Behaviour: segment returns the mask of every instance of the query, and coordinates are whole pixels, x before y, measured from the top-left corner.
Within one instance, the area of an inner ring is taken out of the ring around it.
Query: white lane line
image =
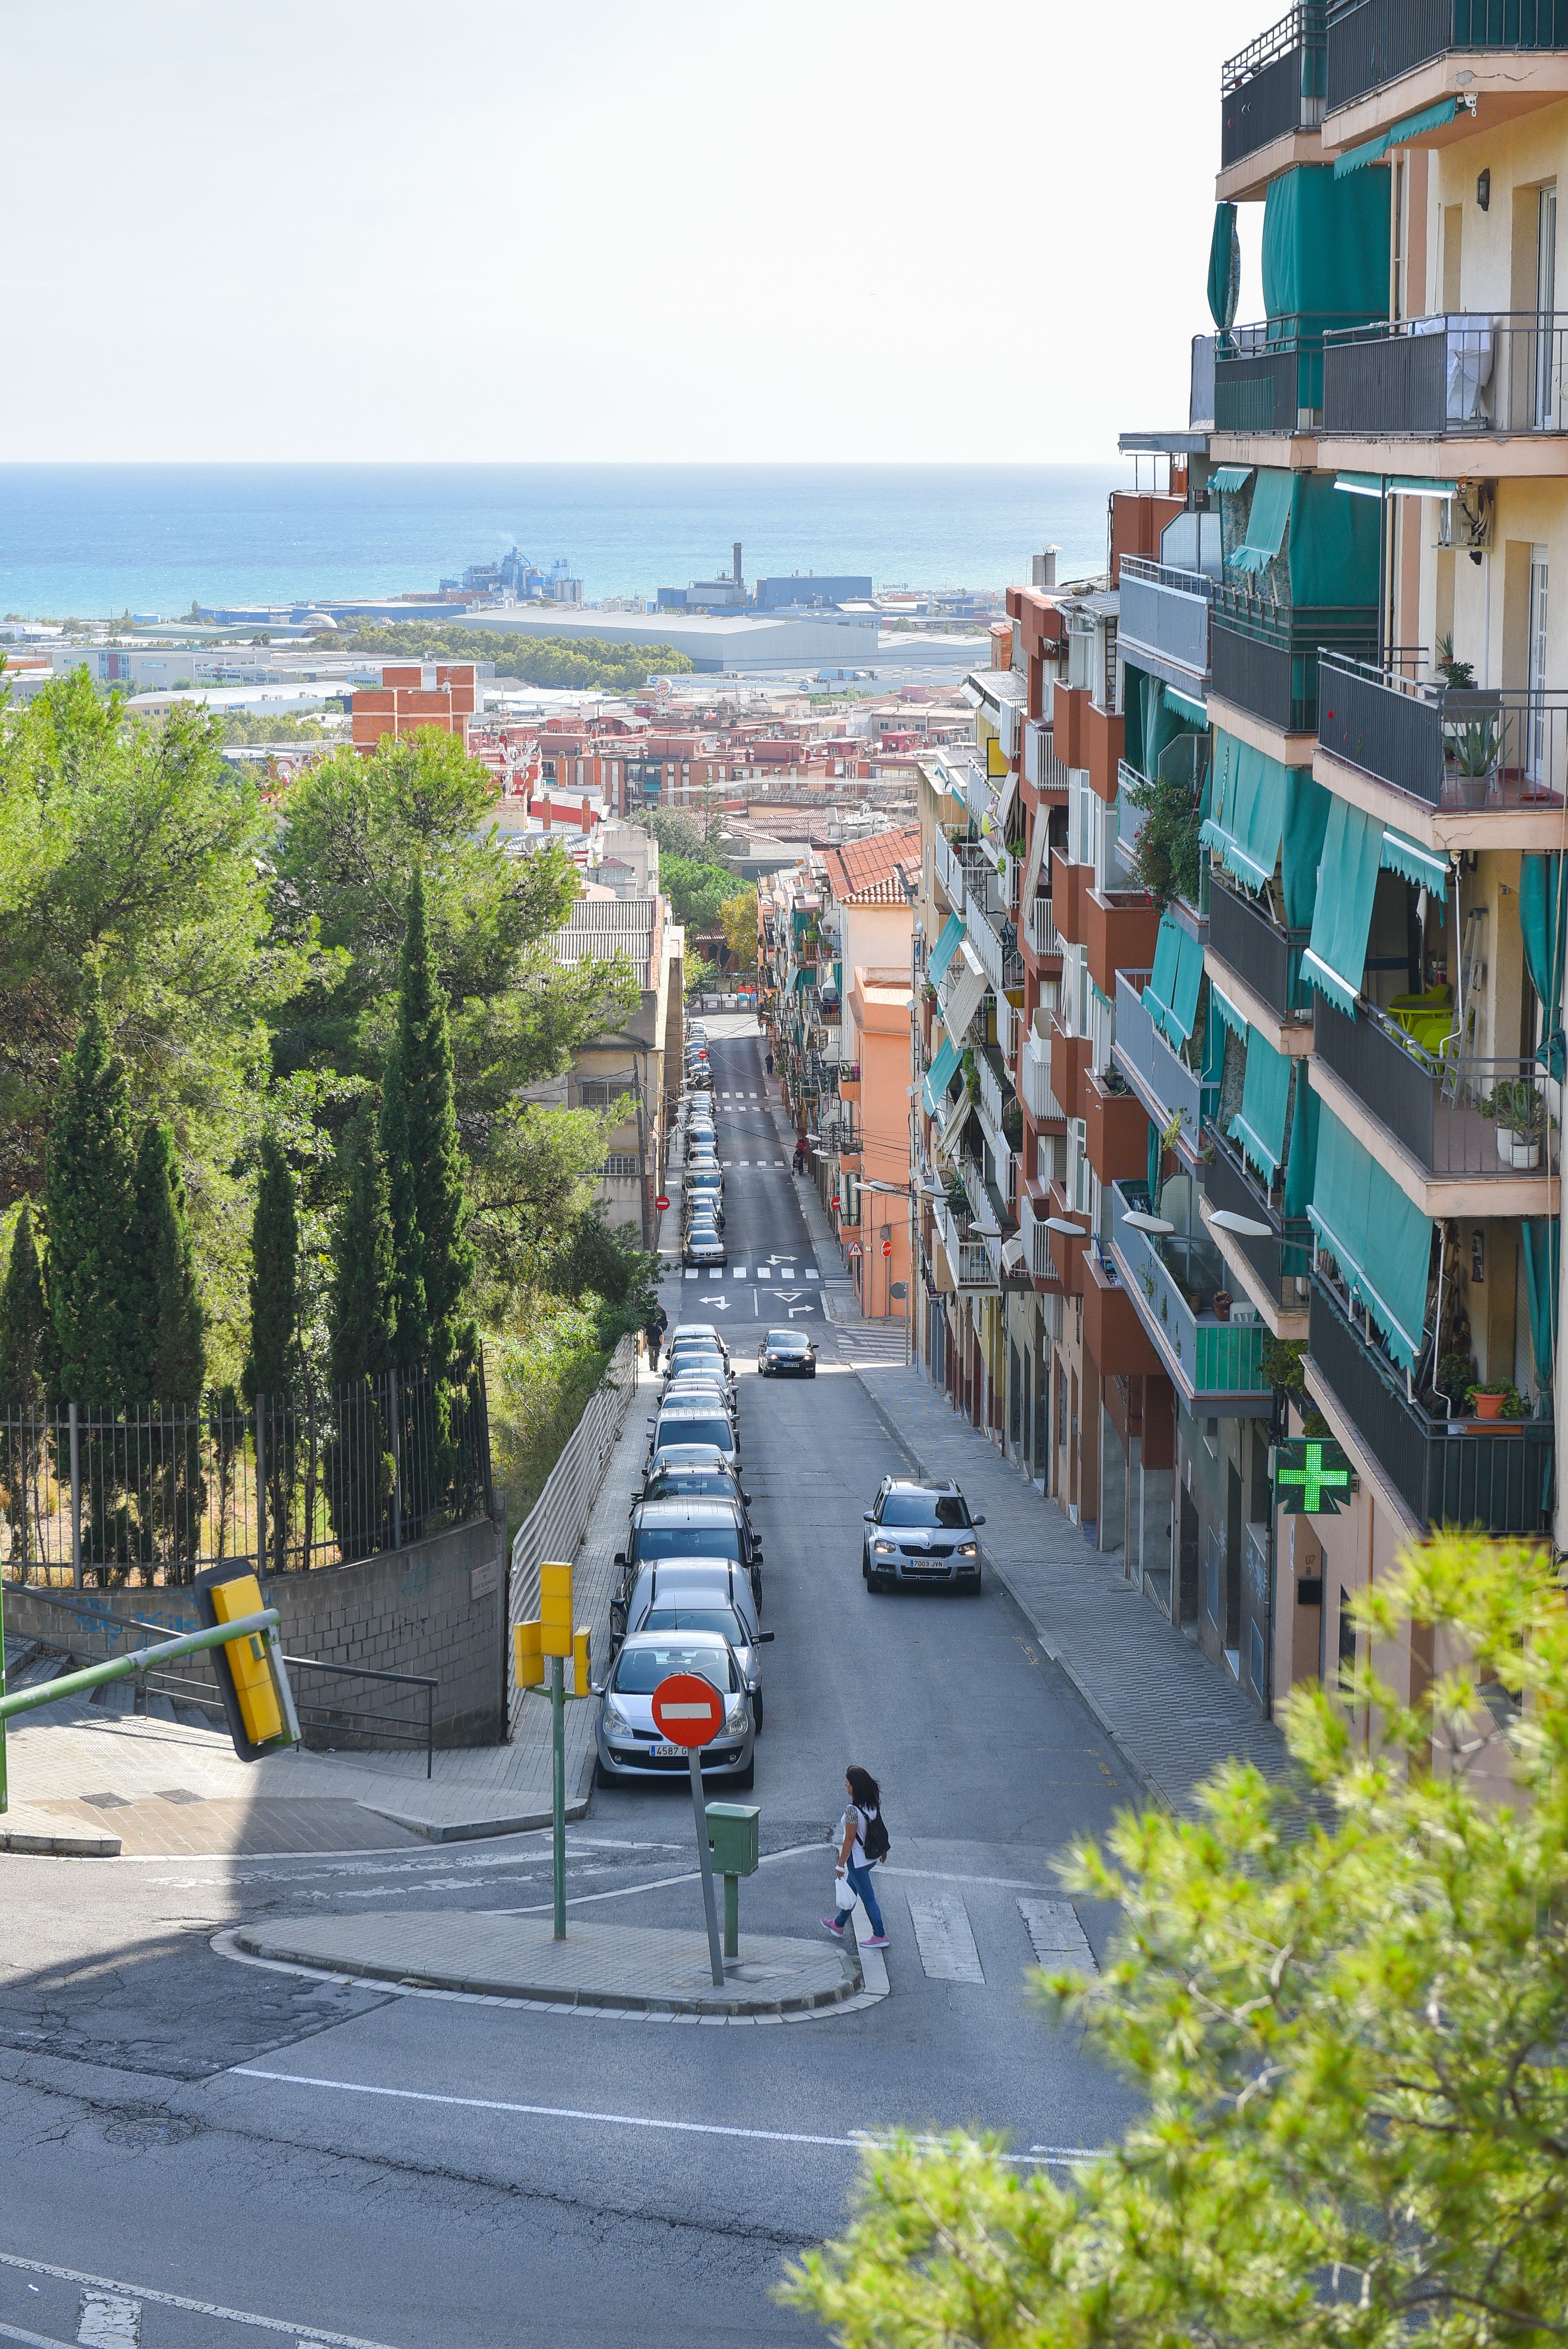
[[[983,1984],[985,1980],[966,1909],[960,1895],[944,1893],[912,1893],[906,1896],[923,1967],[927,1978]]]
[[[1098,1972],[1098,1964],[1072,1903],[1019,1895],[1016,1904],[1026,1926],[1036,1956],[1043,1966],[1070,1965],[1090,1973]]]
[[[76,2334],[77,2349],[139,2349],[141,2309],[139,2301],[117,2292],[89,2287],[82,2292]]]
[[[252,2066],[235,2066],[226,2075],[348,2095],[357,2095],[452,2107],[595,2125],[609,2127],[854,2151],[893,2142],[892,2131],[854,2131],[843,2136],[777,2130],[644,2116],[449,2095],[275,2072]],[[1011,2157],[1014,2160],[1047,2166],[1095,2158],[1095,2149],[1075,2148]],[[916,2144],[940,2148],[949,2140],[927,2132],[913,2138]]]
[[[49,2337],[42,2336],[20,2328],[0,2323],[0,2340],[24,2344],[24,2349],[66,2349],[66,2345]]]
[[[387,2344],[276,2318],[82,2271],[0,2250],[0,2265],[126,2297],[292,2336],[307,2349],[387,2349]],[[41,2338],[12,2328],[0,2328],[0,2337],[36,2343]],[[45,2343],[42,2349],[60,2349],[57,2344]]]

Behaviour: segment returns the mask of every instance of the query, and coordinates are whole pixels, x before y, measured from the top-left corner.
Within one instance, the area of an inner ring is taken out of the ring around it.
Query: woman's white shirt
[[[852,1822],[854,1829],[854,1840],[848,1864],[863,1868],[868,1865],[863,1838],[866,1825],[878,1815],[875,1808],[850,1806],[841,1816],[837,1828],[837,1843],[841,1852],[845,1836]]]

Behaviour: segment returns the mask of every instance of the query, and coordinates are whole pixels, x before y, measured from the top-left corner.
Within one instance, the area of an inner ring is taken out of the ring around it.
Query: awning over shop
[[[1255,1027],[1249,1030],[1242,1107],[1229,1126],[1230,1136],[1240,1143],[1243,1154],[1272,1187],[1284,1156],[1293,1063],[1290,1058],[1278,1052]]]
[[[1362,1303],[1401,1366],[1413,1371],[1423,1347],[1432,1226],[1386,1171],[1324,1105],[1320,1105],[1313,1199],[1306,1211],[1322,1248],[1334,1257],[1351,1296]]]
[[[922,1095],[927,1112],[934,1117],[945,1115],[945,1094],[959,1064],[959,1054],[950,1039],[944,1039],[926,1074],[922,1089]]]
[[[1303,956],[1303,977],[1350,1017],[1354,1018],[1363,974],[1378,872],[1381,868],[1384,826],[1347,802],[1335,797],[1328,818],[1320,872],[1321,882],[1309,945]]]
[[[1268,468],[1259,470],[1248,521],[1245,542],[1228,557],[1229,568],[1253,573],[1263,571],[1281,552],[1291,513],[1292,475],[1288,471]]]
[[[927,966],[926,976],[933,985],[939,983],[944,976],[954,955],[965,935],[966,926],[957,914],[950,914],[933,950]]]
[[[1447,900],[1449,868],[1446,855],[1415,842],[1389,827],[1384,833],[1381,854],[1381,868],[1394,872],[1445,904]]]
[[[1462,98],[1449,97],[1396,122],[1391,128],[1372,140],[1347,150],[1335,160],[1333,170],[1335,180],[1341,180],[1380,160],[1393,148],[1449,124],[1465,107]]]
[[[1154,967],[1142,999],[1152,1019],[1179,1050],[1193,1034],[1203,969],[1202,947],[1169,912],[1163,916],[1157,934]]]

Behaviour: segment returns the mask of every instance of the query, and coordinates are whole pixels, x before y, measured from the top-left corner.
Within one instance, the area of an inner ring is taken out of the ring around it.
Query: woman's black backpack
[[[890,1849],[890,1838],[882,1810],[879,1807],[876,1813],[865,1820],[861,1841],[869,1864],[884,1860]]]

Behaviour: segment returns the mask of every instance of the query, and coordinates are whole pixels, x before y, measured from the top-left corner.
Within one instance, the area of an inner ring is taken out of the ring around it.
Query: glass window
[[[728,1419],[722,1415],[696,1418],[661,1418],[655,1430],[655,1451],[665,1444],[710,1444],[728,1454],[736,1448]]]
[[[655,1646],[628,1645],[622,1650],[614,1682],[615,1692],[636,1695],[651,1695],[663,1680],[678,1673],[699,1674],[723,1693],[734,1693],[739,1685],[728,1651],[709,1646],[696,1647],[661,1643]]]
[[[720,1633],[738,1649],[748,1644],[748,1634],[732,1609],[727,1608],[681,1605],[677,1607],[655,1609],[650,1611],[642,1628],[649,1632],[701,1631]]]
[[[637,1563],[679,1557],[733,1558],[739,1557],[739,1535],[734,1524],[727,1526],[639,1528],[634,1537],[634,1553]]]
[[[957,1495],[942,1495],[894,1491],[885,1498],[879,1521],[886,1526],[960,1529],[969,1526],[971,1520],[964,1499]]]
[[[648,1481],[644,1497],[650,1500],[671,1499],[685,1497],[731,1497],[735,1489],[733,1479],[727,1474],[718,1470],[682,1469],[672,1467],[660,1472]]]

